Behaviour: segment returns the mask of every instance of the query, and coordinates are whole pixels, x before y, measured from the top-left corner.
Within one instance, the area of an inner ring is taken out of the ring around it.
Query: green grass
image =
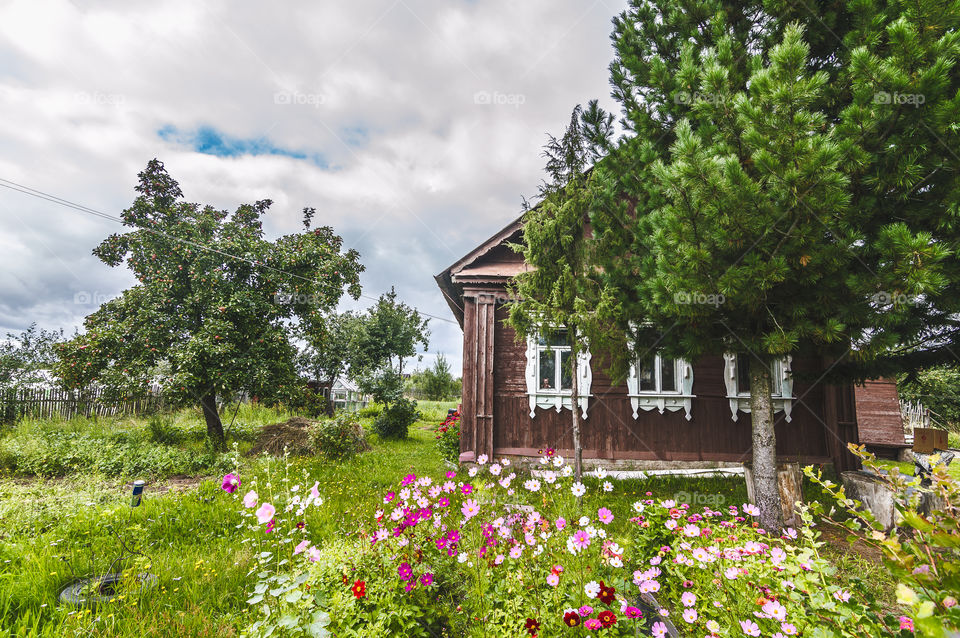
[[[81,467],[55,479],[14,477],[0,478],[0,638],[28,636],[237,636],[248,620],[245,600],[252,583],[253,549],[242,542],[236,501],[219,488],[220,468],[180,491],[166,489],[177,485],[159,478],[148,484],[142,507],[129,508],[129,488],[122,477],[109,476]],[[312,457],[289,459],[289,469],[283,461],[224,454],[227,468],[239,459],[244,491],[256,477],[258,489],[266,484],[268,471],[278,485],[278,472],[289,472],[292,481],[300,482],[305,473],[318,482],[324,502],[309,536],[317,544],[350,537],[380,508],[382,494],[408,472],[437,474],[447,469],[436,449],[433,430],[454,404],[420,401],[424,419],[411,428],[409,440],[379,441],[372,437],[373,449],[341,464]],[[104,571],[120,550],[120,538],[143,553],[159,580],[156,588],[139,600],[127,598],[86,613],[57,607],[57,592],[77,576]],[[653,498],[685,498],[716,508],[747,500],[742,477],[656,478],[615,482],[615,491],[604,500],[619,516],[629,516],[629,504],[651,492]],[[142,421],[128,420],[101,422],[27,423],[6,434],[0,446],[10,438],[23,442],[31,432],[46,435],[67,432],[94,440],[109,441],[122,432],[147,449],[161,445],[142,433],[150,428]],[[199,422],[189,413],[180,413],[170,422],[183,435],[164,445],[196,453]],[[879,568],[837,551],[837,559],[845,578],[876,573],[876,583],[884,582]],[[243,407],[243,425],[236,429],[238,446],[247,441],[257,422],[272,423],[284,415],[247,412]],[[590,498],[602,498],[592,489]]]
[[[914,476],[915,465],[911,462],[903,462],[887,460],[877,460],[877,465],[883,468],[897,468],[902,475],[909,476]],[[948,474],[955,480],[960,481],[960,459],[955,459],[948,467]]]

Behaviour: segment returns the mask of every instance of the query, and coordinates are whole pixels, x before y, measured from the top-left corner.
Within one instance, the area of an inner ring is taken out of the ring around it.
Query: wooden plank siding
[[[860,442],[870,447],[906,447],[898,394],[895,380],[889,379],[868,380],[861,386],[857,386],[855,390],[857,418],[860,435]]]
[[[587,419],[581,426],[585,458],[620,460],[709,461],[743,462],[750,459],[751,435],[750,414],[739,413],[737,422],[732,420],[723,380],[723,361],[721,357],[708,357],[694,364],[694,375],[692,420],[687,422],[683,412],[640,411],[634,420],[625,383],[613,384],[603,370],[593,368],[592,392]],[[569,452],[572,447],[569,410],[537,409],[535,418],[530,418],[524,371],[526,363],[525,344],[517,342],[514,330],[505,324],[507,312],[499,305],[496,314],[493,396],[493,453],[498,454],[535,454],[546,446]],[[824,386],[806,384],[798,380],[794,387],[795,400],[791,423],[787,423],[779,412],[776,424],[778,455],[806,463],[822,463],[830,460],[824,416]],[[803,364],[793,366],[799,372],[803,370]]]

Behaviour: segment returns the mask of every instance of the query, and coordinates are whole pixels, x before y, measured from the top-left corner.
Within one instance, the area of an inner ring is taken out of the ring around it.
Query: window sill
[[[536,408],[548,409],[552,408],[559,413],[563,408],[571,409],[572,402],[571,391],[562,391],[560,392],[546,392],[528,393],[530,409],[530,417],[534,419],[536,412]],[[587,418],[587,408],[589,400],[594,395],[588,394],[578,395],[578,404],[581,410],[583,420]]]
[[[730,407],[733,421],[738,421],[738,412],[751,413],[750,400],[750,395],[727,395]],[[771,396],[772,405],[774,413],[785,412],[785,422],[791,422],[792,418],[792,404],[796,397]]]
[[[692,400],[696,395],[676,393],[637,393],[629,395],[633,412],[633,418],[638,419],[640,410],[649,411],[657,409],[661,415],[667,410],[675,412],[684,409],[686,420],[690,421],[692,417]]]

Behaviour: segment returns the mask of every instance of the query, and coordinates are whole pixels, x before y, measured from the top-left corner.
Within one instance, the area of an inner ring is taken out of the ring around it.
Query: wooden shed
[[[510,278],[529,267],[507,244],[522,242],[521,222],[519,218],[435,277],[440,289],[463,330],[463,384],[460,461],[471,462],[479,456],[533,456],[549,446],[570,455],[572,447],[569,389],[562,344],[534,338],[518,344],[514,330],[506,324],[506,286]],[[577,407],[582,412],[582,442],[585,460],[608,466],[652,467],[677,465],[712,466],[751,460],[749,393],[739,356],[733,353],[691,362],[663,359],[657,354],[635,364],[625,383],[614,383],[600,370],[591,365],[589,353],[578,364],[578,385],[585,396]],[[855,387],[802,383],[800,372],[816,372],[824,368],[821,361],[798,358],[778,362],[774,367],[777,450],[779,458],[804,463],[833,463],[839,472],[857,467],[858,461],[846,448],[848,442],[859,442]],[[872,421],[882,429],[891,425]]]

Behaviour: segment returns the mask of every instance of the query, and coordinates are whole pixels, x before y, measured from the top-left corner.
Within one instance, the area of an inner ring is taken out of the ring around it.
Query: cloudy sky
[[[265,222],[270,237],[298,231],[304,205],[317,208],[315,223],[330,225],[362,254],[364,294],[375,297],[393,285],[406,302],[433,316],[430,353],[443,352],[459,371],[462,335],[431,277],[519,215],[521,197],[533,195],[543,174],[540,151],[548,132],[560,133],[574,105],[596,97],[610,109],[607,68],[612,56],[610,19],[623,9],[624,0],[433,0],[363,0],[289,3],[185,0],[157,3],[81,0],[4,0],[0,5],[0,177],[116,216],[133,201],[136,173],[157,156],[180,183],[187,199],[233,210],[240,203],[270,197],[275,203]],[[113,297],[134,281],[123,268],[111,269],[90,255],[92,247],[122,226],[0,187],[0,333],[23,330],[33,321],[46,328],[74,328],[100,301]]]

